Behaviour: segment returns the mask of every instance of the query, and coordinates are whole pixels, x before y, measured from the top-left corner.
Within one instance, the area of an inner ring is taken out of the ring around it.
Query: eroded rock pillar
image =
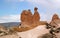
[[[40,20],[40,16],[38,12],[38,8],[36,6],[34,9],[33,21],[34,26],[35,25],[39,25],[38,24]]]

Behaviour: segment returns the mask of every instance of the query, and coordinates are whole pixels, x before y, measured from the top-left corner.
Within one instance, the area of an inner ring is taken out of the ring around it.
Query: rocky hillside
[[[16,26],[17,26],[21,23],[19,22],[10,22],[6,23],[0,23],[0,25],[7,27]]]

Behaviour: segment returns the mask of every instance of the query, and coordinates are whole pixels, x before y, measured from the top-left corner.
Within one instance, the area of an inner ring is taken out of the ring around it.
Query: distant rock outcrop
[[[60,20],[58,15],[56,14],[54,14],[50,23],[51,25],[56,27],[60,25],[57,24],[60,24]]]
[[[59,20],[59,16],[56,14],[54,14],[52,18],[52,22],[54,20]]]

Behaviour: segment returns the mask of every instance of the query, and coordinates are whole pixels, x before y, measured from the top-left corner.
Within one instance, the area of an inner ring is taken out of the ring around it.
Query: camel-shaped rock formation
[[[36,6],[34,9],[34,13],[33,15],[30,9],[28,10],[23,10],[21,14],[21,20],[20,18],[21,22],[21,26],[17,27],[19,28],[15,27],[14,30],[21,32],[22,31],[26,31],[34,28],[40,25],[44,25],[48,22],[44,21],[40,21],[40,16],[38,12],[38,8]]]
[[[39,8],[35,7],[34,10],[34,14],[33,16],[31,12],[29,8],[29,10],[23,10],[23,12],[21,14],[21,21],[23,25],[22,26],[24,25],[24,27],[28,25],[30,26],[34,26],[38,25],[38,24],[40,20],[40,16],[37,10]]]

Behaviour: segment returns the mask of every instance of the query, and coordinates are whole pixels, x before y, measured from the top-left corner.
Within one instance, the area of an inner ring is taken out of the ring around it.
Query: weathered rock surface
[[[31,23],[32,23],[32,14],[30,10],[28,10],[28,14],[29,12],[28,17],[28,22]]]
[[[32,19],[33,23],[32,26],[34,26],[34,27],[38,25],[39,25],[40,21],[40,16],[38,12],[38,8],[36,6],[34,9],[34,15],[32,16],[33,18]]]
[[[26,11],[28,10],[23,10],[23,12],[21,14],[21,22],[25,22],[30,23],[40,21],[40,16],[37,10],[38,8],[35,7],[34,10],[34,15],[32,17],[32,14],[30,10]]]
[[[54,14],[50,23],[52,26],[57,26],[55,27],[59,26],[60,27],[58,24],[60,24],[60,20],[58,15],[56,14]]]
[[[32,15],[31,11],[27,10],[29,11],[26,10],[23,10],[22,14],[21,12],[21,22],[30,22],[32,19]]]
[[[52,18],[52,22],[54,20],[59,20],[59,16],[56,14],[54,14]]]
[[[38,36],[41,36],[49,32],[45,27],[45,24],[44,26],[42,25],[40,26],[39,26],[30,30],[22,32],[17,32],[16,34],[8,35],[0,37],[1,38],[20,38],[18,37],[25,38],[38,38]],[[28,28],[27,27],[27,29],[28,29]],[[24,30],[25,30],[25,29],[24,28]]]
[[[30,25],[32,21],[32,14],[30,10],[23,10],[23,12],[21,14],[21,18],[22,26],[26,25]]]
[[[24,27],[24,28],[27,27],[25,30],[28,28],[30,29],[36,27],[40,25],[43,25],[47,22],[41,21],[40,20],[40,16],[38,12],[38,8],[36,7],[34,8],[34,12],[33,16],[31,12],[29,8],[29,10],[23,10],[21,14],[21,27]],[[22,29],[23,28],[21,28],[21,29]]]
[[[21,22],[27,22],[28,15],[28,11],[27,10],[23,10],[22,14],[21,15]]]
[[[37,10],[39,9],[36,7],[34,9],[33,21],[33,22],[40,21],[40,16]]]

